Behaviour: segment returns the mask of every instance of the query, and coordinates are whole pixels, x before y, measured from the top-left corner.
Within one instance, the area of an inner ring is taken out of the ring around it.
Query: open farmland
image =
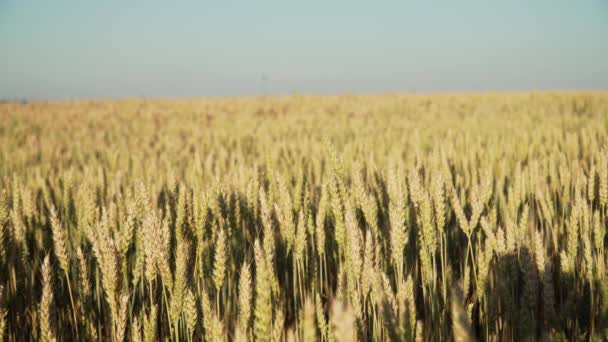
[[[607,228],[608,224],[608,92],[557,93],[342,96],[325,97],[303,96],[228,99],[89,101],[0,105],[0,340],[194,341],[237,341],[516,340],[600,340],[608,338]]]

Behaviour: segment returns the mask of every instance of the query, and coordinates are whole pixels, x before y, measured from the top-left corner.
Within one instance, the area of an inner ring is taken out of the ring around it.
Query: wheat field
[[[0,104],[0,341],[9,341],[361,341],[571,341],[608,339],[608,278],[606,274],[608,211],[608,92],[541,92],[512,94],[361,95],[165,100],[79,101]]]

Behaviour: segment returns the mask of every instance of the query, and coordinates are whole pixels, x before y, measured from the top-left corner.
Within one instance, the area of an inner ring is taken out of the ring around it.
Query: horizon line
[[[409,91],[350,92],[333,92],[329,93],[299,92],[295,91],[287,94],[225,95],[178,96],[147,96],[143,95],[135,96],[112,96],[49,98],[11,98],[4,99],[0,98],[0,104],[24,104],[47,103],[90,102],[122,102],[138,100],[142,101],[183,101],[206,100],[252,99],[273,99],[293,97],[320,97],[324,98],[339,97],[347,97],[351,96],[358,97],[397,96],[435,96],[458,95],[521,95],[539,93],[608,93],[608,88],[536,88],[524,90],[457,90],[417,91],[413,90]]]

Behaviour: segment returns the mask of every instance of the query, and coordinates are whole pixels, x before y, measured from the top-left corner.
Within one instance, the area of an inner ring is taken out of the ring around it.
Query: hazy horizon
[[[421,3],[364,4],[352,2],[289,4],[268,1],[264,7],[253,4],[206,4],[189,2],[172,5],[152,1],[125,4],[114,1],[92,4],[64,1],[45,3],[0,0],[0,42],[3,56],[0,62],[0,99],[44,100],[114,98],[163,98],[270,95],[423,92],[519,91],[538,90],[606,90],[608,86],[608,3],[600,0],[582,2],[562,1],[514,2],[499,4],[471,1],[468,7],[453,3],[437,8]]]

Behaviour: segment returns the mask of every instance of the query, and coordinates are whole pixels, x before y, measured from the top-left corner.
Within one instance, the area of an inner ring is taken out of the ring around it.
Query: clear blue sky
[[[550,89],[608,89],[608,1],[544,1],[447,1],[443,2],[401,1],[324,1],[312,0],[291,4],[287,1],[163,1],[56,1],[0,0],[0,98],[58,99],[75,98],[217,96],[301,93],[340,93],[355,92],[509,90]]]

